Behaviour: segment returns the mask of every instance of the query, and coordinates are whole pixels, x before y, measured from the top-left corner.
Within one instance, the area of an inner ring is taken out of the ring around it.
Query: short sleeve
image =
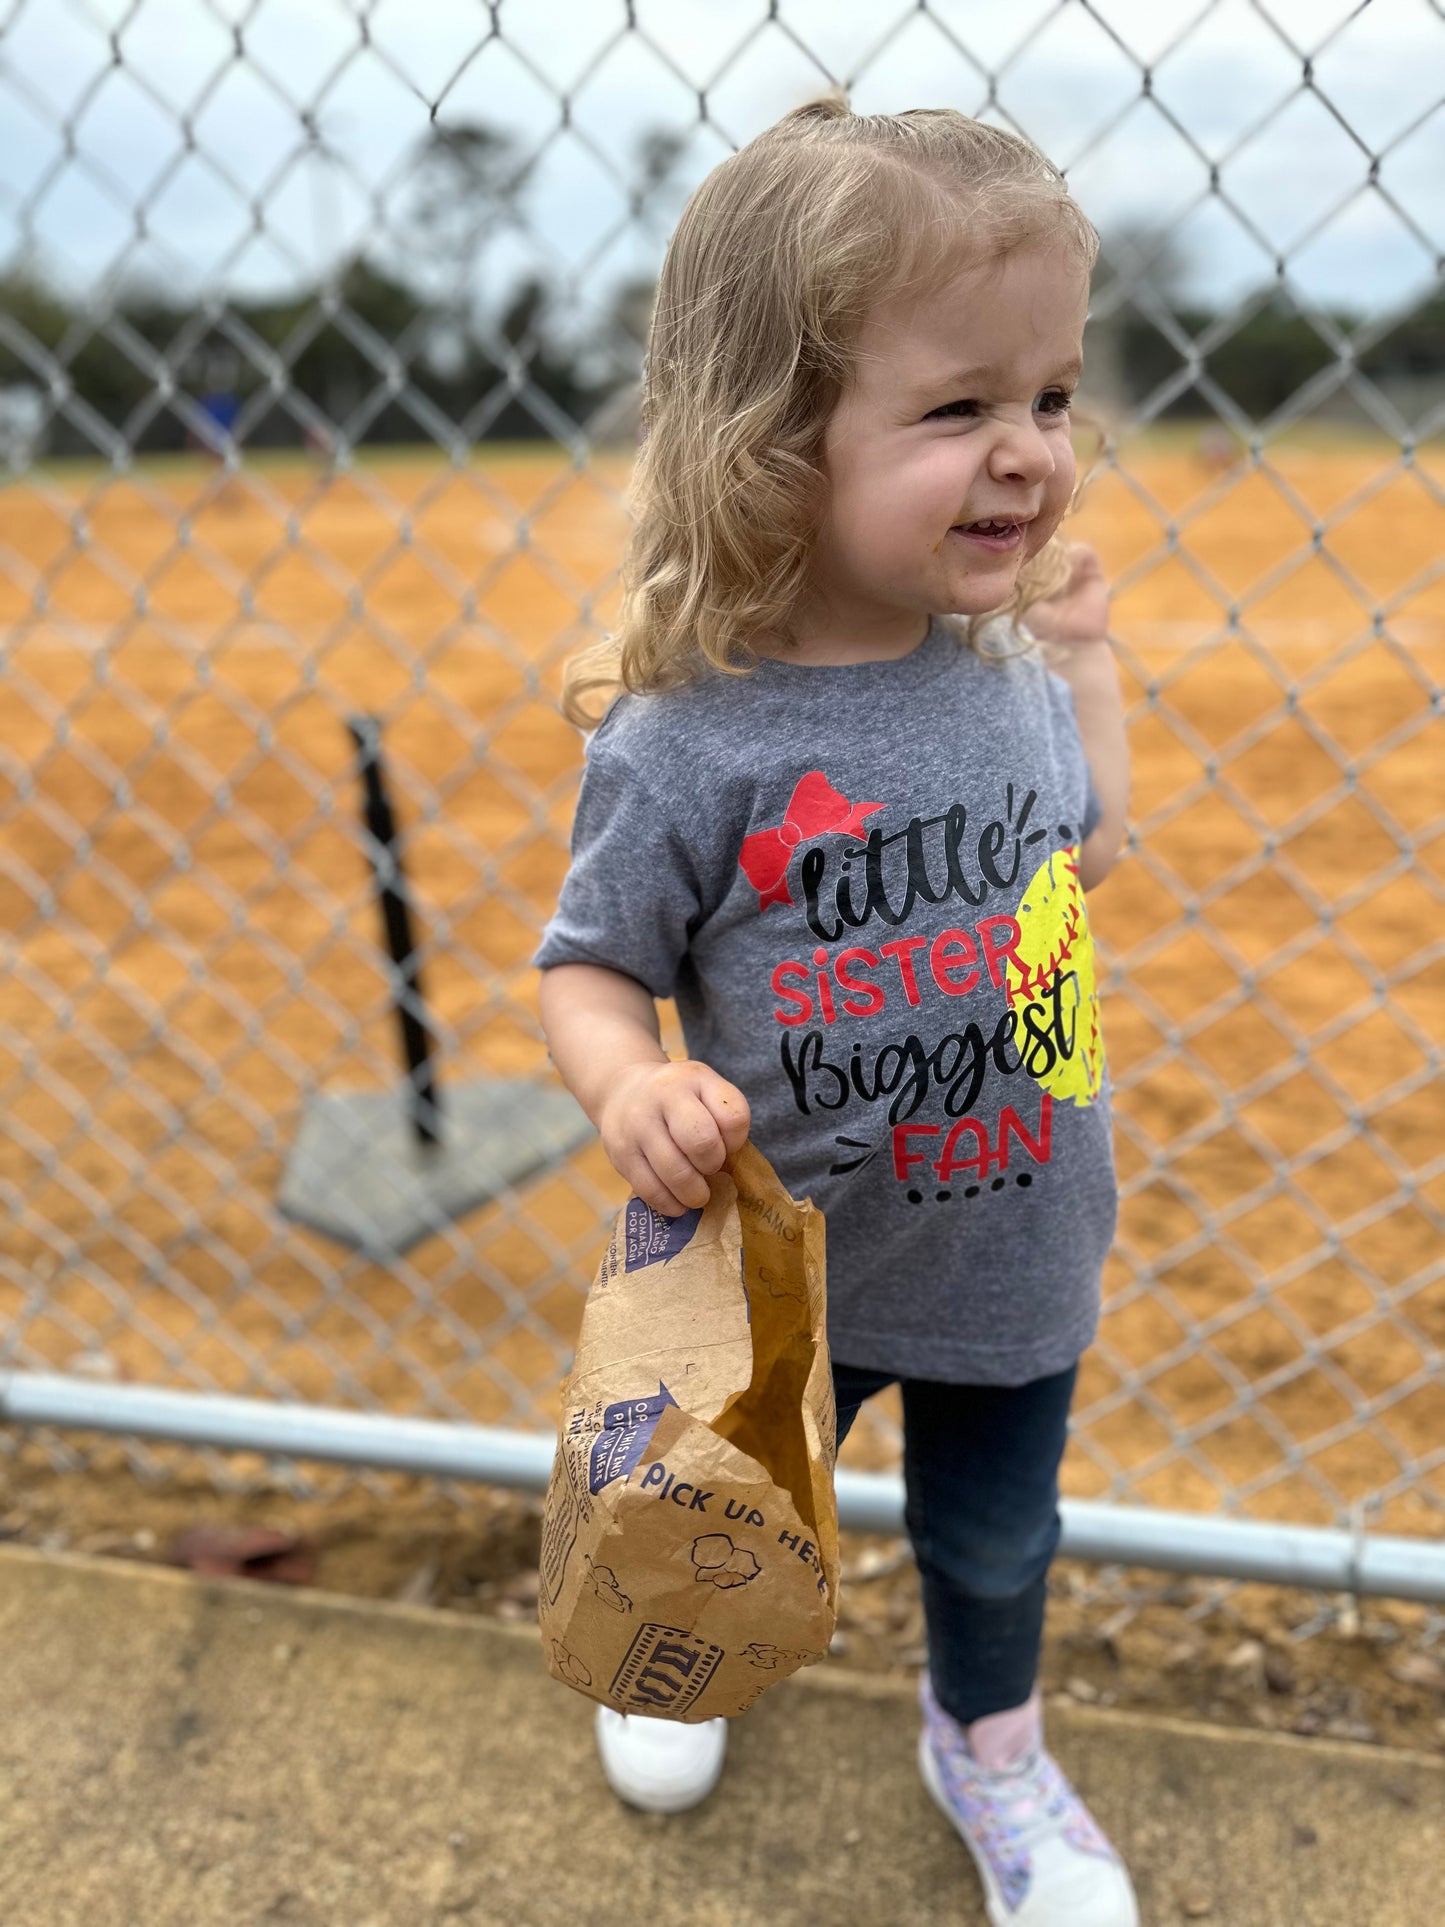
[[[530,962],[540,970],[562,963],[590,963],[614,969],[639,981],[658,1000],[674,996],[678,968],[700,913],[700,889],[688,847],[629,764],[594,739],[589,745],[571,833],[571,863],[560,892],[558,905]]]
[[[1086,840],[1101,820],[1102,808],[1090,775],[1088,782],[1084,819],[1081,831],[1080,842]]]

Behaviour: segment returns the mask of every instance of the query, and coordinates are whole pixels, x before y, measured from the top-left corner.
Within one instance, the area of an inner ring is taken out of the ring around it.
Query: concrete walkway
[[[0,1924],[11,1927],[611,1927],[980,1927],[976,1880],[964,1850],[922,1792],[914,1767],[915,1719],[908,1687],[815,1669],[781,1685],[735,1728],[725,1780],[705,1808],[673,1819],[633,1814],[614,1802],[594,1764],[591,1705],[544,1675],[534,1629],[245,1581],[206,1582],[165,1568],[0,1547]],[[1200,1919],[1215,1927],[1425,1927],[1445,1917],[1445,1760],[1087,1710],[1049,1709],[1052,1746],[1134,1868],[1146,1927]]]

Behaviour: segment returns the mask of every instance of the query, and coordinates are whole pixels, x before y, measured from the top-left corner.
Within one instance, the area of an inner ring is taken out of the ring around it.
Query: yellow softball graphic
[[[1073,1033],[1073,1055],[1059,1057],[1038,1082],[1057,1100],[1087,1106],[1094,1102],[1103,1081],[1104,1053],[1095,980],[1094,949],[1078,869],[1079,848],[1070,846],[1049,857],[1030,879],[1016,913],[1022,936],[1007,959],[1009,1006],[1021,1016],[1026,1004],[1053,1003],[1056,980],[1062,975],[1060,1018],[1065,1034]]]

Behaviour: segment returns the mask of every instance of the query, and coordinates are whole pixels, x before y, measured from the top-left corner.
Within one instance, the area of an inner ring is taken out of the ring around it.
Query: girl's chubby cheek
[[[1062,507],[1055,511],[1045,509],[1028,528],[1028,539],[1025,546],[1026,556],[1031,557],[1039,553],[1057,531],[1063,519],[1064,511]]]

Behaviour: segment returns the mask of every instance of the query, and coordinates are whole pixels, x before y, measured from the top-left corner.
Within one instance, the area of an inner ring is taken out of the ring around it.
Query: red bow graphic
[[[849,803],[846,797],[831,786],[823,772],[815,769],[798,779],[787,807],[783,824],[747,835],[742,846],[739,861],[750,882],[760,891],[759,914],[773,903],[793,904],[786,875],[793,852],[800,843],[823,833],[838,833],[863,838],[862,818],[885,806],[880,802]]]

